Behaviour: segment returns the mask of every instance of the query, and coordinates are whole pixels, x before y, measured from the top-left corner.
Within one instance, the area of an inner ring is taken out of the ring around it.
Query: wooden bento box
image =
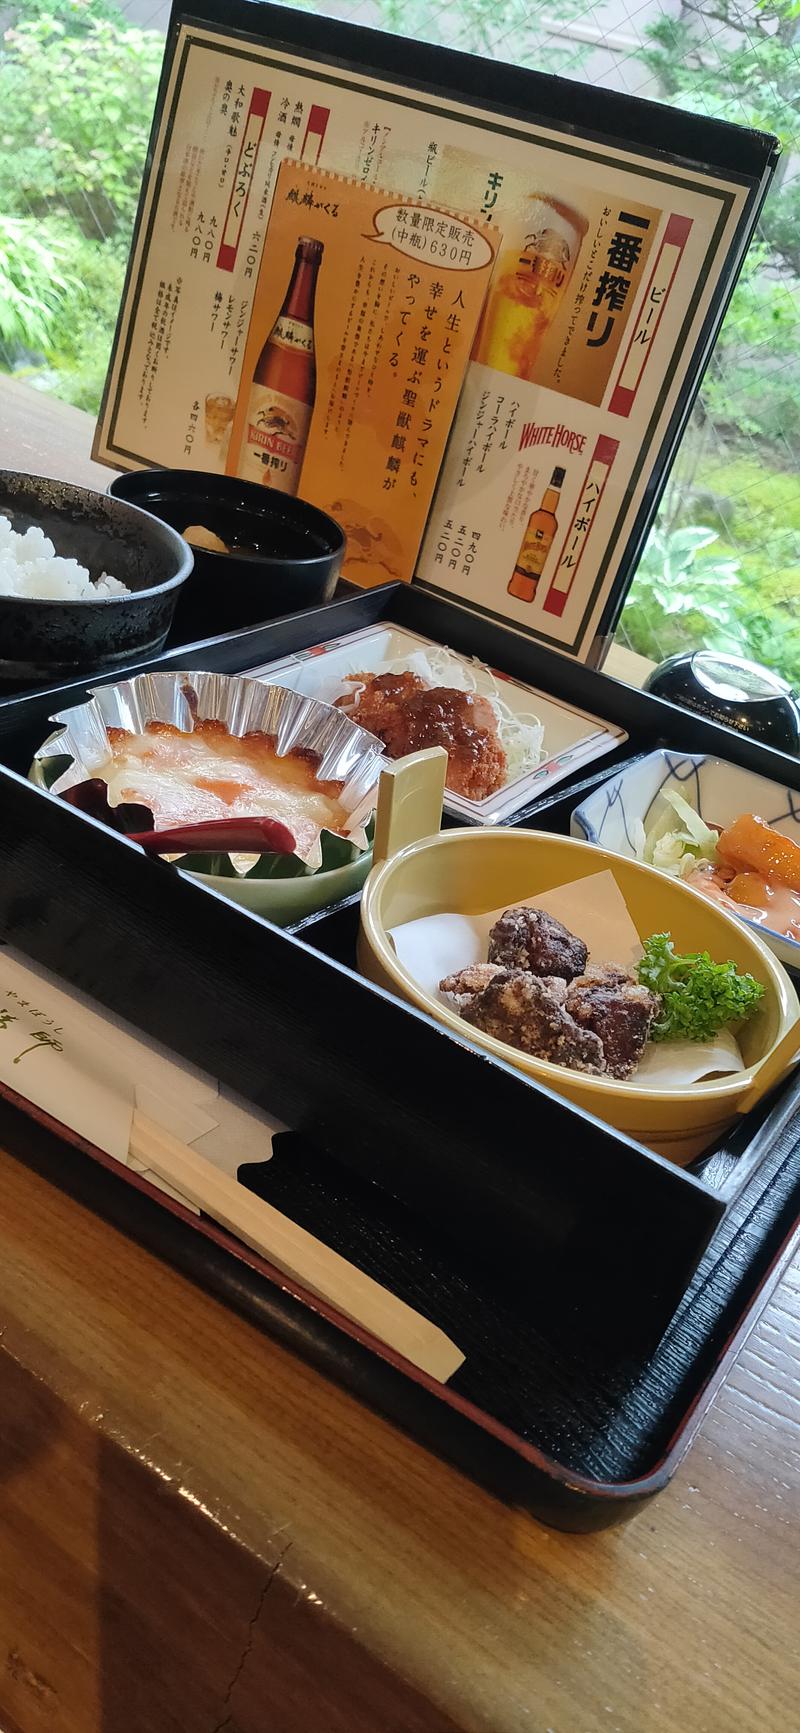
[[[298,1344],[422,1437],[503,1492],[565,1526],[588,1527],[619,1519],[667,1478],[736,1337],[752,1316],[768,1272],[778,1270],[800,1213],[800,1085],[796,1074],[685,1171],[645,1149],[508,1065],[467,1045],[438,1023],[363,979],[356,967],[357,896],[282,931],[142,853],[27,780],[31,759],[54,713],[84,699],[85,685],[0,704],[0,915],[6,942],[294,1130],[294,1155],[272,1163],[261,1194],[469,1343],[465,1365],[448,1385],[436,1387],[332,1312],[305,1299],[202,1215],[194,1218],[135,1176],[66,1177],[53,1144],[27,1133],[31,1157],[66,1184],[95,1186],[100,1206]],[[800,791],[800,763],[648,696],[412,587],[388,585],[274,623],[165,654],[150,667],[245,673],[383,621],[421,634],[613,724],[624,736],[599,763],[579,769],[513,816],[512,825],[567,834],[574,807],[623,763],[659,747],[713,754]]]

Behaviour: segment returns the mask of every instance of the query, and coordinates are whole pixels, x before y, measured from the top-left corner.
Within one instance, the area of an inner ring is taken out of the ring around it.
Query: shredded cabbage
[[[634,849],[635,857],[640,860],[644,860],[647,842],[647,837],[644,826],[641,820],[637,818],[633,822],[631,827],[632,831],[632,844]]]
[[[670,812],[666,810],[645,830],[639,822],[634,838],[634,846],[637,857],[655,866],[670,876],[677,877],[688,876],[701,861],[716,863],[717,835],[687,801],[675,789],[664,789],[664,799],[682,821],[682,826],[676,826]]]
[[[544,726],[534,712],[516,713],[503,698],[497,679],[489,668],[477,660],[462,658],[442,646],[433,646],[384,663],[375,673],[397,674],[407,672],[415,674],[429,687],[446,686],[485,697],[489,701],[496,717],[499,737],[507,758],[506,786],[536,768],[543,757]],[[359,690],[358,683],[349,680],[347,684],[354,693]]]

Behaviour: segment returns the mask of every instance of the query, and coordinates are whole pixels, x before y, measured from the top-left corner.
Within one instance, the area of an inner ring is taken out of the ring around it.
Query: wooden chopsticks
[[[220,1171],[205,1157],[134,1110],[129,1151],[138,1162],[174,1187],[181,1195],[318,1298],[324,1300],[438,1381],[446,1382],[463,1362],[464,1356],[441,1330],[266,1202],[254,1196],[230,1176]]]

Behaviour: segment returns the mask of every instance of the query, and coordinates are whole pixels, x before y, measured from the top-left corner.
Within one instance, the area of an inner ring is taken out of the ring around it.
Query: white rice
[[[96,582],[92,581],[88,570],[75,560],[57,555],[53,544],[38,527],[31,527],[22,535],[14,531],[8,518],[0,516],[0,595],[34,599],[63,600],[87,600],[107,598],[131,593],[125,584],[104,572]]]

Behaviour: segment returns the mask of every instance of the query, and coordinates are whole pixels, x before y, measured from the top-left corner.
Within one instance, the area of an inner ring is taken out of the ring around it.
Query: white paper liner
[[[111,756],[108,729],[119,728],[138,735],[153,720],[170,724],[183,732],[192,732],[196,721],[219,720],[235,738],[256,731],[274,738],[278,757],[302,747],[320,759],[316,773],[319,782],[343,782],[339,801],[349,817],[345,837],[361,850],[368,845],[364,828],[375,807],[379,775],[387,760],[383,744],[339,710],[280,686],[269,686],[248,677],[202,672],[155,672],[92,691],[89,701],[56,714],[51,720],[60,726],[40,746],[35,756],[37,762],[68,754],[74,761],[51,787],[58,794],[97,774]],[[319,845],[304,858],[309,866],[319,865]],[[251,865],[257,856],[233,856],[235,866]]]
[[[540,908],[554,916],[586,943],[592,964],[616,964],[633,971],[642,954],[642,944],[614,874],[608,869],[534,896],[517,899],[514,905]],[[448,913],[425,917],[392,928],[390,934],[399,961],[421,989],[444,1005],[438,982],[447,975],[487,958],[489,931],[506,906],[474,916]],[[629,1081],[612,1080],[615,1088],[640,1087],[677,1091],[712,1075],[731,1074],[746,1068],[736,1039],[725,1030],[712,1041],[649,1043],[637,1070]],[[519,1058],[518,1050],[508,1045],[509,1062]],[[464,1023],[465,1034],[470,1034],[470,1026]]]
[[[274,1137],[289,1129],[218,1083],[56,976],[4,945],[0,953],[0,1083],[197,1215],[206,1212],[305,1288],[322,1298],[437,1379],[445,1383],[465,1360],[461,1350],[435,1325],[326,1245],[246,1189],[238,1177],[243,1163],[271,1160]],[[216,1205],[221,1190],[243,1221],[224,1217]],[[164,1133],[179,1141],[166,1171]],[[192,1174],[194,1189],[188,1190],[175,1169],[175,1152],[181,1168]],[[144,1148],[143,1126],[151,1131]]]

